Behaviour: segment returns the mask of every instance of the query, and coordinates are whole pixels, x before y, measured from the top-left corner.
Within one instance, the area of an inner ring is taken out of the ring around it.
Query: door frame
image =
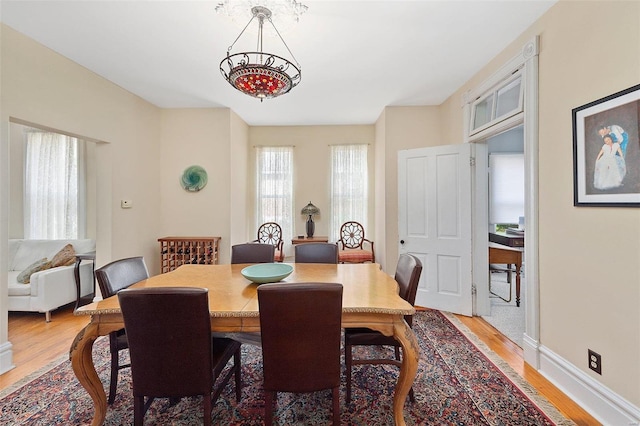
[[[538,250],[539,246],[538,223],[538,177],[539,173],[538,152],[538,71],[539,37],[536,35],[524,45],[519,54],[506,63],[491,76],[477,87],[464,93],[462,97],[464,141],[476,145],[476,167],[473,185],[474,200],[473,225],[473,281],[475,286],[474,315],[486,314],[489,307],[488,276],[488,164],[485,139],[524,123],[525,191],[525,206],[526,232],[523,269],[526,279],[525,298],[522,307],[525,311],[525,332],[523,338],[524,360],[536,369],[540,367],[539,354],[539,319],[540,311],[539,288],[539,263]],[[522,112],[471,136],[471,103],[518,69],[522,69],[524,97],[524,107]]]

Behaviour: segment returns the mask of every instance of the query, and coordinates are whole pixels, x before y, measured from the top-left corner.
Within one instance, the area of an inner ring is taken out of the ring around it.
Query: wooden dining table
[[[396,425],[405,425],[403,406],[416,375],[419,355],[419,346],[414,333],[404,320],[404,316],[415,313],[414,307],[400,297],[397,282],[376,264],[362,264],[292,264],[294,272],[282,281],[295,283],[306,282],[337,282],[343,285],[342,327],[346,328],[355,327],[367,327],[396,338],[403,348],[402,364],[393,399],[393,417]],[[178,286],[183,287],[200,287],[208,289],[212,332],[260,332],[257,292],[258,285],[249,281],[241,274],[241,270],[248,265],[238,264],[228,265],[184,265],[171,272],[154,276],[134,284],[131,288]],[[80,331],[74,340],[70,349],[70,358],[75,375],[92,398],[95,410],[92,425],[102,425],[106,417],[107,401],[103,385],[96,372],[92,357],[93,342],[99,337],[123,328],[124,324],[117,296],[109,298],[80,307],[74,314],[90,316],[90,323]]]

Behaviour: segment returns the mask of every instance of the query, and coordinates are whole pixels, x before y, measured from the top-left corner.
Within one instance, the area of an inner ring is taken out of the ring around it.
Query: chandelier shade
[[[260,52],[243,52],[227,56],[222,62],[220,68],[225,79],[236,89],[250,96],[262,99],[275,97],[287,93],[300,82],[301,73],[299,68],[282,57],[272,54],[267,54]],[[228,72],[224,69],[223,64],[227,66]]]
[[[241,92],[261,100],[277,97],[288,92],[300,83],[301,77],[301,66],[281,56],[263,51],[262,46],[262,39],[264,20],[270,22],[291,56],[293,56],[271,19],[271,11],[264,6],[254,6],[251,10],[253,15],[251,19],[234,42],[228,49],[227,55],[220,63],[221,74],[230,85]],[[234,53],[231,52],[234,45],[254,19],[258,19],[258,51]]]

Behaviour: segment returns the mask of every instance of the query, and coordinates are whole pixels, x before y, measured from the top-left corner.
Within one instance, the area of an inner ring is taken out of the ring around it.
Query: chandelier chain
[[[249,21],[243,29],[238,36],[228,48],[228,52],[231,52],[232,49],[235,44],[240,38],[241,37],[252,22],[256,16],[257,15],[253,15],[250,19]]]
[[[299,63],[295,57],[285,41],[278,30],[270,17],[268,19],[271,24],[276,32],[278,36],[286,48],[287,50],[298,66],[301,70],[301,67]]]

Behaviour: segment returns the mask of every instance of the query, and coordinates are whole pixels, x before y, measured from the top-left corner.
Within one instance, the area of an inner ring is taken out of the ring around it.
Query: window
[[[340,227],[345,221],[359,221],[367,231],[368,203],[368,146],[364,144],[360,145],[339,145],[331,146],[331,195],[330,240],[334,242],[338,238]]]
[[[490,224],[519,224],[519,217],[524,216],[524,155],[520,153],[494,153],[489,156],[490,180],[489,193],[490,207]]]
[[[257,198],[256,203],[257,208],[256,229],[265,222],[277,222],[282,228],[284,241],[291,240],[293,232],[293,147],[287,146],[279,147],[256,147]]]
[[[522,77],[520,72],[517,72],[476,100],[472,105],[471,121],[471,135],[479,132],[518,113],[523,111],[523,96]]]
[[[84,189],[84,142],[75,138],[61,134],[32,129],[26,132],[24,215],[24,227],[25,239],[72,239],[83,238],[85,234],[86,211]]]

